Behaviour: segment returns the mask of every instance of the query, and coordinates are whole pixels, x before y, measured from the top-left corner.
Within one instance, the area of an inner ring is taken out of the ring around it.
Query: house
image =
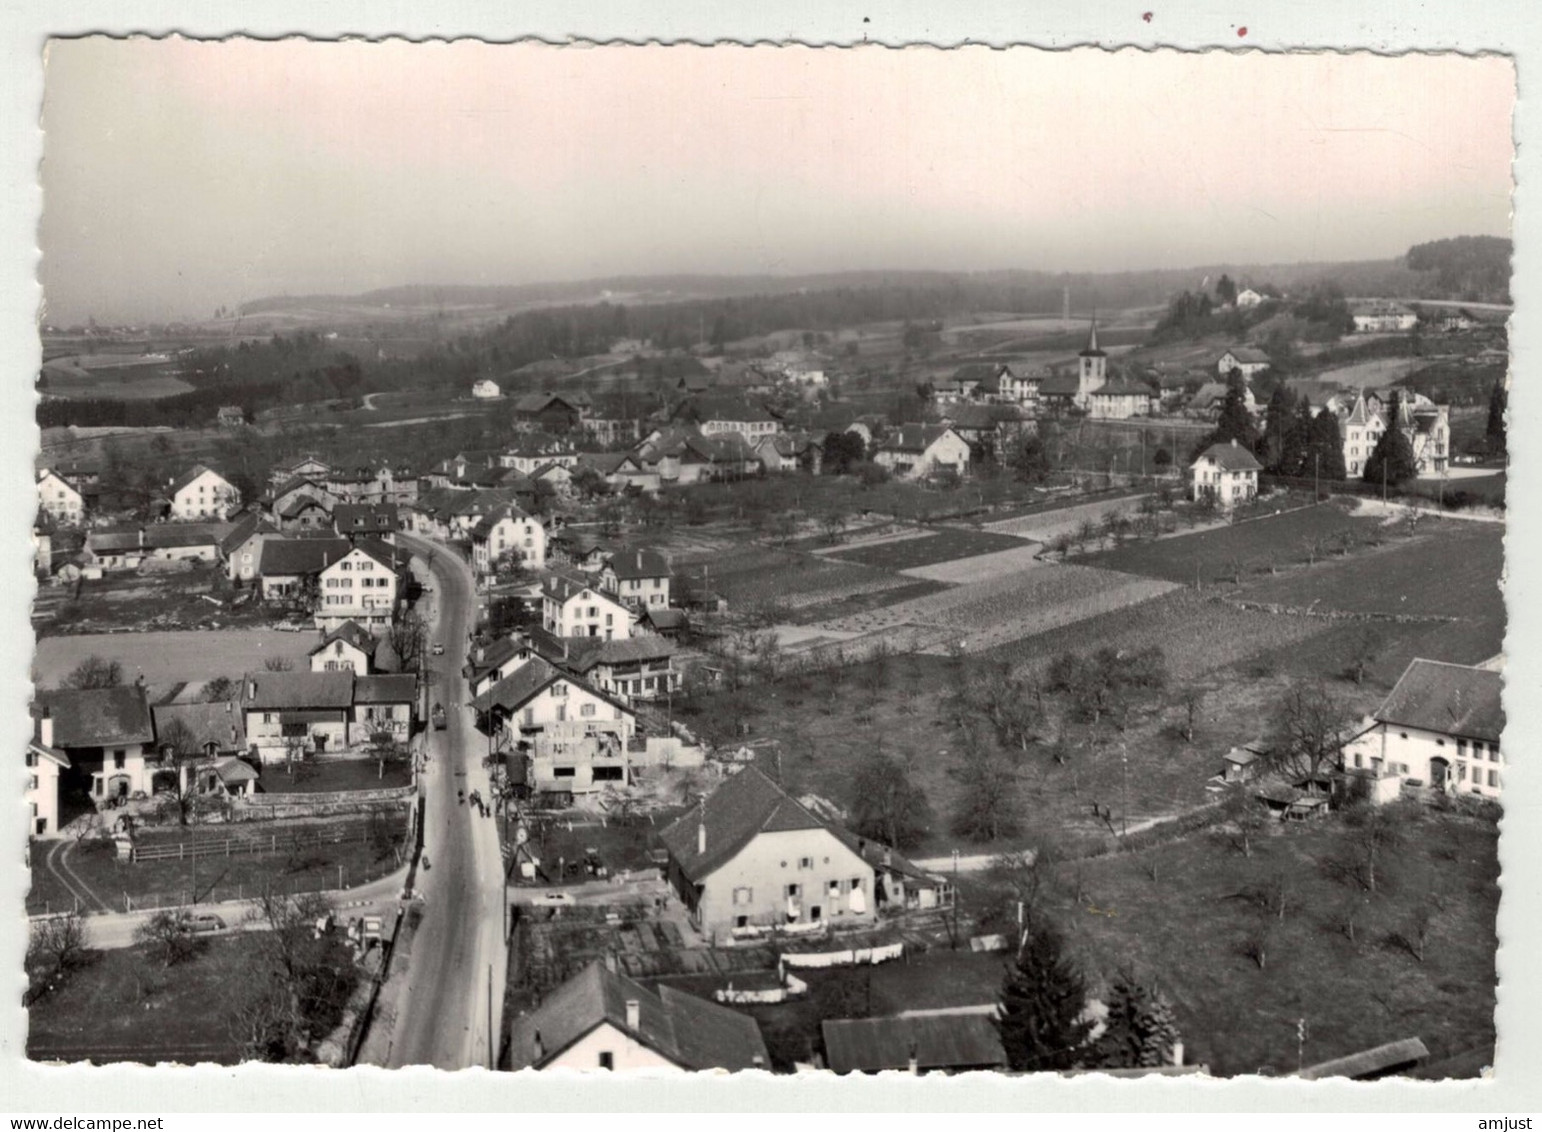
[[[1231,748],[1223,758],[1222,781],[1231,784],[1235,784],[1253,781],[1263,773],[1268,764],[1269,748],[1263,740],[1255,740],[1240,746]]]
[[[826,1067],[835,1073],[899,1071],[914,1074],[932,1072],[949,1073],[1005,1069],[1008,1063],[993,1016],[985,1013],[951,1013],[858,1019],[828,1019],[821,1022]]]
[[[239,405],[228,405],[220,407],[217,413],[217,426],[223,429],[237,429],[243,427],[246,423],[245,411]]]
[[[630,452],[616,452],[579,455],[577,469],[590,468],[614,491],[624,491],[634,487],[643,493],[654,494],[659,490],[659,478],[656,466],[651,472]]]
[[[752,446],[762,468],[768,473],[806,471],[812,474],[818,474],[823,455],[821,446],[809,433],[776,433],[762,437]]]
[[[780,430],[779,418],[762,405],[732,394],[720,395],[707,394],[688,398],[677,407],[671,418],[676,421],[696,424],[702,436],[710,438],[727,433],[737,433],[752,444]]]
[[[591,638],[557,638],[541,632],[532,632],[531,642],[543,658],[559,669],[585,680],[594,687],[627,703],[660,699],[681,688],[681,674],[672,664],[677,649],[661,636],[639,635],[617,640],[602,640]]]
[[[581,421],[589,412],[591,404],[588,394],[529,393],[516,398],[513,411],[514,426],[517,430],[553,433],[568,432],[579,427]]]
[[[270,473],[269,484],[274,487],[297,480],[307,480],[323,484],[331,471],[330,466],[312,455],[306,455],[290,462],[275,466]]]
[[[873,457],[875,463],[887,469],[894,475],[908,479],[921,479],[942,471],[951,471],[959,475],[967,473],[971,455],[968,443],[952,428],[946,425],[928,425],[914,424],[900,427],[879,445]]]
[[[474,399],[490,400],[499,398],[501,394],[500,388],[497,383],[489,379],[480,379],[473,383],[471,390],[471,394]]]
[[[1214,499],[1221,508],[1229,508],[1256,497],[1261,466],[1251,452],[1233,439],[1227,444],[1215,443],[1197,457],[1191,467],[1193,497],[1197,500],[1207,497]]]
[[[418,489],[417,479],[407,466],[393,467],[388,463],[382,462],[374,465],[365,465],[350,469],[333,469],[327,478],[327,487],[339,502],[356,504],[409,503],[417,499]]]
[[[411,673],[384,675],[356,674],[353,683],[353,723],[352,737],[354,742],[372,740],[382,735],[387,735],[400,744],[410,739],[418,694],[417,677]]]
[[[51,470],[45,468],[37,473],[36,484],[40,509],[58,524],[67,526],[78,525],[84,521],[86,510],[84,498],[80,491]]]
[[[1090,418],[1121,420],[1137,417],[1156,415],[1160,410],[1160,393],[1142,381],[1111,380],[1094,389],[1088,394],[1087,409]]]
[[[1229,388],[1226,382],[1204,382],[1195,392],[1189,400],[1187,410],[1189,415],[1214,421],[1218,419],[1225,403]],[[1250,386],[1244,384],[1242,393],[1244,405],[1250,416],[1256,417],[1261,409]]]
[[[601,570],[609,560],[612,552],[594,531],[571,528],[552,534],[548,544],[550,559],[557,564],[568,565],[588,573],[595,573]]]
[[[545,566],[547,547],[546,532],[540,521],[511,504],[507,504],[484,515],[470,531],[474,567],[479,574],[486,575],[494,573],[500,561],[509,556],[526,567],[539,568]]]
[[[633,611],[602,591],[594,581],[579,575],[556,571],[545,580],[542,587],[543,607],[542,627],[555,637],[602,637],[606,639],[629,637],[638,617]]]
[[[256,513],[248,513],[240,518],[219,542],[219,553],[225,562],[227,575],[232,581],[249,582],[257,577],[261,546],[266,537],[277,533],[277,528]]]
[[[464,671],[468,681],[468,689],[474,698],[507,677],[535,655],[530,642],[525,636],[516,634],[487,645],[478,644],[471,651]]]
[[[226,519],[241,507],[241,494],[230,482],[217,472],[199,463],[170,483],[168,494],[172,504],[171,515],[175,520]]]
[[[355,542],[366,538],[379,540],[388,543],[394,543],[395,535],[400,528],[399,504],[393,503],[367,503],[355,504],[343,503],[334,508],[331,517],[332,526],[338,536],[347,538]]]
[[[641,438],[642,422],[639,414],[628,410],[624,405],[597,405],[593,412],[580,420],[580,427],[593,442],[606,447],[634,443]]]
[[[513,1020],[509,1029],[509,1055],[512,1069],[626,1070],[669,1069],[692,1071],[765,1069],[769,1064],[768,1053],[756,1022],[746,1015],[663,984],[655,994],[614,969],[604,960],[597,960],[551,992],[536,1009]]]
[[[1270,367],[1272,361],[1265,352],[1251,347],[1238,346],[1229,349],[1220,356],[1216,365],[1217,374],[1224,380],[1232,371],[1240,371],[1245,379],[1249,380]]]
[[[311,672],[348,671],[362,676],[373,672],[374,660],[379,643],[376,638],[352,620],[346,620],[325,635],[319,644],[308,653]]]
[[[71,762],[66,752],[54,745],[53,722],[50,711],[45,710],[34,721],[33,737],[26,747],[25,763],[28,777],[24,797],[30,811],[28,837],[49,837],[59,833],[59,779],[61,772],[71,769]]]
[[[347,540],[335,538],[309,538],[268,536],[261,543],[257,568],[264,601],[303,599],[313,589],[322,571],[349,553],[354,548]]]
[[[668,607],[670,603],[670,588],[672,568],[667,557],[660,551],[644,548],[617,550],[600,570],[600,588],[606,593],[620,599],[622,603],[636,610]]]
[[[1440,475],[1448,468],[1450,455],[1450,432],[1449,405],[1437,405],[1421,394],[1406,393],[1399,399],[1398,426],[1412,450],[1417,475]],[[1361,390],[1352,401],[1342,397],[1332,398],[1327,406],[1339,417],[1346,471],[1351,477],[1360,475],[1382,435],[1387,431],[1390,408],[1378,395]]]
[[[1463,793],[1494,799],[1501,797],[1503,760],[1499,748],[1506,718],[1501,700],[1504,678],[1499,671],[1417,658],[1411,662],[1387,698],[1373,714],[1370,726],[1344,747],[1342,762],[1345,770],[1366,768],[1380,775],[1397,775],[1407,784],[1450,794]]]
[[[642,622],[649,632],[673,640],[679,639],[689,630],[689,621],[687,613],[683,609],[665,608],[650,608],[645,612]]]
[[[398,561],[390,546],[377,542],[362,542],[352,546],[348,552],[322,568],[319,574],[319,602],[315,614],[317,628],[331,631],[350,619],[371,631],[389,627],[393,621],[399,586]]]
[[[518,433],[507,449],[498,456],[498,467],[513,468],[527,475],[546,465],[555,464],[568,467],[575,466],[578,461],[577,449],[573,442],[566,437],[540,432]]]
[[[953,885],[947,878],[924,870],[887,845],[862,837],[843,827],[832,824],[827,828],[857,855],[869,863],[875,871],[874,894],[875,911],[882,913],[896,913],[952,907],[955,897]]]
[[[1245,288],[1236,293],[1234,304],[1238,309],[1250,309],[1261,305],[1265,300],[1265,296],[1251,288]]]
[[[151,712],[158,747],[164,752],[168,740],[176,730],[184,730],[187,745],[183,750],[184,754],[198,754],[207,762],[218,757],[236,755],[245,751],[244,713],[232,701],[212,702],[174,702],[152,705]],[[163,777],[170,772],[175,777],[175,770],[159,769],[152,773],[152,781],[158,788]],[[177,788],[186,790],[188,785],[184,782]]]
[[[990,367],[985,365],[963,366],[953,378],[934,383],[931,387],[931,399],[935,405],[941,407],[976,401],[983,396],[991,377]]]
[[[153,749],[154,733],[153,722],[144,686],[138,683],[114,688],[40,691],[36,699],[37,711],[51,719],[51,741],[42,744],[63,754],[69,763],[65,777],[72,787],[83,787],[95,803],[114,803],[139,794],[149,795],[151,783],[145,755]]]
[[[667,879],[684,904],[693,925],[713,939],[729,938],[734,930],[760,926],[817,923],[828,919],[843,923],[871,922],[874,916],[874,868],[813,814],[752,765],[729,777],[696,808],[677,819],[659,835],[668,854]]]
[[[1039,398],[1041,385],[1047,373],[1043,371],[1020,369],[1015,369],[1010,365],[1004,364],[999,367],[997,374],[997,399],[1004,403],[1032,406]]]
[[[87,498],[99,487],[101,476],[101,465],[92,459],[66,459],[53,464],[51,470],[60,478]]]
[[[1015,442],[1036,431],[1036,423],[1027,410],[1016,404],[991,403],[958,405],[942,411],[940,423],[950,426],[970,445],[971,461],[992,461],[1012,447]]]
[[[220,556],[220,545],[227,528],[212,523],[190,523],[182,525],[155,524],[143,530],[147,560],[165,562],[183,562],[187,561],[216,562]]]
[[[265,764],[308,754],[347,749],[350,739],[350,721],[353,711],[354,673],[345,671],[274,672],[264,671],[245,675],[239,706],[245,717],[245,731],[249,745]]]
[[[1401,303],[1385,300],[1369,300],[1351,304],[1351,314],[1355,332],[1368,333],[1399,332],[1412,330],[1419,320],[1416,312]]]
[[[323,531],[333,528],[332,507],[325,499],[314,496],[307,492],[300,492],[288,496],[282,504],[275,504],[270,513],[280,531]]]

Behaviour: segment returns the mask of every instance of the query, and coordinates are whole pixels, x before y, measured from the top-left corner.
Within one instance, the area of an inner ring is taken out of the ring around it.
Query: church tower
[[[1107,354],[1098,347],[1096,316],[1095,311],[1092,319],[1087,347],[1079,353],[1079,377],[1077,399],[1080,406],[1085,407],[1085,401],[1091,392],[1105,385],[1107,378],[1106,368]]]

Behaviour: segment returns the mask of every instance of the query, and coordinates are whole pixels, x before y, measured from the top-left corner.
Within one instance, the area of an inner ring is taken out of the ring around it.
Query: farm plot
[[[834,619],[819,626],[835,634],[858,633],[875,645],[880,638],[902,651],[932,651],[961,644],[966,651],[979,651],[1150,600],[1176,587],[1173,583],[1134,577],[1086,567],[1055,564],[984,582],[964,585],[848,618]]]
[[[1271,564],[1288,565],[1305,561],[1314,542],[1319,556],[1325,556],[1336,540],[1349,539],[1357,543],[1375,537],[1378,520],[1354,515],[1337,505],[1306,508],[1172,538],[1136,543],[1077,559],[1088,565],[1183,583],[1232,581],[1239,564],[1245,573],[1257,567]]]
[[[1040,550],[1040,544],[1028,543],[1000,551],[903,571],[908,576],[942,583],[961,584],[984,582],[1012,575],[1044,565],[1037,557]]]
[[[149,684],[167,684],[182,681],[203,681],[222,675],[238,678],[244,672],[261,669],[269,658],[287,659],[302,669],[306,655],[320,637],[310,632],[292,633],[273,630],[251,629],[241,630],[90,634],[41,638],[37,643],[33,664],[33,679],[41,687],[55,687],[83,660],[94,655],[120,662],[125,680],[130,682],[142,675]]]
[[[718,592],[736,607],[773,605],[790,611],[812,605],[834,602],[909,586],[914,581],[888,571],[854,563],[832,562],[820,557],[760,547],[749,547],[714,557],[709,564],[687,567],[681,571],[698,586]]]
[[[1076,505],[1033,514],[1021,515],[985,524],[983,530],[1042,543],[1050,541],[1062,533],[1072,533],[1086,520],[1098,525],[1109,514],[1135,515],[1144,496],[1139,495]]]
[[[949,527],[940,530],[930,536],[884,542],[851,549],[829,552],[825,557],[844,562],[861,564],[896,571],[910,571],[1005,550],[1023,549],[1023,540],[1006,534]]]

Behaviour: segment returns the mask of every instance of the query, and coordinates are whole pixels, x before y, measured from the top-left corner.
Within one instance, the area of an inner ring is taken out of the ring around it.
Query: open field
[[[259,783],[261,790],[268,794],[299,794],[400,788],[412,784],[411,762],[403,759],[388,760],[383,766],[376,759],[314,757],[296,765],[300,774],[287,774],[283,766],[273,766],[265,769]]]
[[[943,583],[962,584],[991,581],[1041,566],[1037,556],[1041,548],[1038,544],[1020,542],[1018,546],[981,555],[904,570],[907,576]]]
[[[1084,520],[1098,523],[1108,514],[1135,515],[1138,511],[1142,495],[1131,495],[1123,497],[1047,510],[984,523],[983,530],[1042,543],[1051,541],[1060,534],[1074,532]]]
[[[1437,1062],[1476,1049],[1486,1054],[1477,1064],[1493,1064],[1498,832],[1494,822],[1426,811],[1411,813],[1402,848],[1384,862],[1374,895],[1329,877],[1323,863],[1345,852],[1346,830],[1337,818],[1299,828],[1277,826],[1248,859],[1205,835],[1079,864],[1084,899],[1080,907],[1063,896],[1052,906],[1088,972],[1112,974],[1122,967],[1155,984],[1172,1000],[1189,1061],[1206,1062],[1217,1075],[1295,1071],[1297,1019],[1306,1019],[1305,1063],[1312,1064],[1403,1037],[1420,1036]],[[1422,962],[1392,941],[1430,892],[1442,901]],[[1283,876],[1289,893],[1284,920],[1266,916],[1242,893]],[[1261,924],[1267,925],[1267,960],[1263,970],[1241,953],[1242,940]],[[1352,907],[1358,917],[1354,942],[1334,930],[1330,920]]]
[[[159,398],[192,391],[194,387],[177,376],[177,363],[165,357],[132,353],[123,354],[70,355],[52,358],[45,362],[42,371],[42,391],[51,396],[81,399],[141,400]]]
[[[233,592],[220,566],[190,563],[180,568],[172,566],[150,572],[114,572],[102,578],[39,588],[32,608],[33,623],[40,635],[93,634],[117,631],[212,629],[269,626],[281,617],[258,600],[252,590]]]
[[[700,586],[722,594],[733,607],[774,605],[791,611],[806,606],[847,600],[862,595],[910,586],[912,580],[875,567],[830,560],[825,556],[816,556],[755,545],[748,545],[714,555],[708,563],[680,563],[678,574],[692,578]]]
[[[824,557],[841,561],[863,564],[895,571],[912,570],[1005,550],[1022,549],[1023,540],[1009,535],[954,527],[945,527],[922,537],[882,542],[867,546],[828,552]]]
[[[73,974],[61,988],[42,997],[29,1011],[26,1054],[32,1060],[92,1061],[98,1064],[121,1061],[237,1064],[241,1056],[230,1025],[230,1013],[245,976],[247,942],[235,935],[204,939],[200,955],[168,971],[141,947],[89,952],[87,966]]]
[[[170,631],[87,634],[44,637],[37,642],[33,663],[33,680],[39,687],[55,687],[85,658],[96,655],[121,662],[126,683],[142,675],[150,685],[163,685],[183,681],[206,681],[222,675],[235,678],[248,671],[262,670],[268,658],[290,659],[298,670],[306,667],[306,655],[321,639],[317,632],[284,632],[268,629],[231,629],[214,631]]]
[[[1389,357],[1373,359],[1327,370],[1314,375],[1316,380],[1333,383],[1345,388],[1383,389],[1399,383],[1416,370],[1426,365],[1425,359],[1414,357]]]

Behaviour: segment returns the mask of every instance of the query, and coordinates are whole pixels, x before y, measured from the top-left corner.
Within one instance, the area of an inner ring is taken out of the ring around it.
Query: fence
[[[1454,480],[1432,486],[1427,482],[1386,487],[1357,480],[1319,480],[1315,478],[1260,474],[1259,487],[1317,491],[1324,495],[1350,495],[1363,498],[1382,499],[1384,494],[1388,500],[1426,505],[1443,503],[1446,510],[1459,510],[1476,505],[1504,509],[1504,493],[1476,489],[1471,481]]]
[[[130,859],[136,863],[211,857],[227,857],[244,854],[291,852],[319,846],[369,840],[373,832],[368,827],[318,830],[314,833],[281,838],[277,833],[264,837],[235,837],[212,840],[182,842],[166,845],[134,845]]]

